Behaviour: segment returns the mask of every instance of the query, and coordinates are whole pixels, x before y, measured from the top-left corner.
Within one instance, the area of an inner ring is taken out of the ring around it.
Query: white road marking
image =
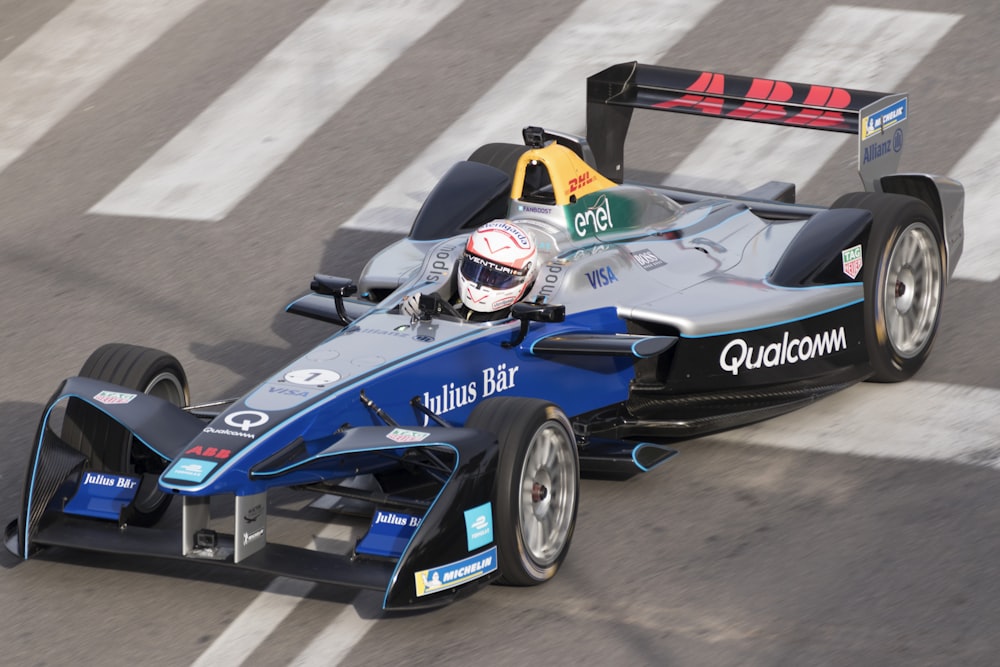
[[[382,595],[371,591],[361,591],[352,604],[348,606],[321,632],[307,646],[291,663],[295,667],[333,667],[346,657],[352,649],[380,618]]]
[[[400,174],[390,182],[356,215],[345,223],[344,227],[405,234],[419,205],[440,177],[454,162],[465,159],[480,144],[501,141],[522,143],[520,132],[525,125],[539,125],[559,130],[582,132],[584,126],[586,77],[613,64],[638,59],[644,62],[655,62],[717,4],[720,0],[644,0],[625,4],[596,0],[585,0],[560,26],[538,44],[490,90]]]
[[[767,76],[792,81],[891,92],[961,17],[957,14],[895,10],[848,6],[832,6],[825,10]],[[669,185],[727,192],[739,192],[768,180],[783,180],[803,185],[817,173],[845,141],[858,139],[850,135],[738,122],[719,124],[689,155],[666,181]],[[747,178],[760,178],[759,182],[747,183]]]
[[[953,277],[962,279],[992,282],[1000,278],[1000,225],[995,221],[1000,206],[1000,116],[952,170],[952,175],[964,185],[966,194],[966,204],[964,222],[966,236],[963,254]]]
[[[239,665],[249,658],[253,653],[311,591],[316,583],[277,576],[264,592],[260,593],[199,657],[191,667],[214,667],[218,665]],[[315,537],[309,548],[317,549],[323,544],[332,541],[348,541],[358,538],[352,527],[339,524],[328,524]],[[352,609],[350,604],[346,609]]]
[[[205,0],[130,0],[126,2],[110,2],[106,0],[75,0],[0,62],[0,172],[16,160],[32,145],[132,59]]]
[[[462,0],[386,0],[374,8],[368,0],[333,0],[322,7],[217,100],[89,211],[98,214],[215,221],[223,219],[233,208],[304,141],[366,85],[458,5]]]
[[[252,601],[199,658],[193,663],[193,667],[215,667],[219,665],[239,665],[249,657],[267,637],[295,608],[308,594],[315,587],[315,583],[282,577],[278,577]]]
[[[721,441],[843,454],[901,459],[951,461],[1000,468],[1000,394],[999,390],[911,380],[897,384],[860,384],[793,413],[711,437]]]

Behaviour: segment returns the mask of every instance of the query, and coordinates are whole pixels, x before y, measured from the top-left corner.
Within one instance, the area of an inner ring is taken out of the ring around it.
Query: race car
[[[22,559],[53,546],[195,561],[381,591],[385,609],[441,606],[494,581],[527,586],[550,580],[566,558],[576,522],[581,472],[617,476],[649,471],[673,456],[675,441],[768,418],[864,380],[895,382],[912,376],[928,357],[938,327],[944,290],[963,249],[963,187],[945,176],[896,172],[909,112],[906,96],[623,62],[587,79],[587,137],[528,126],[524,145],[487,144],[449,170],[425,201],[408,234],[371,258],[358,280],[322,275],[286,310],[336,325],[330,337],[238,398],[191,407],[185,371],[175,356],[125,343],[101,346],[55,393],[45,409],[29,460],[20,514],[7,528],[4,544]],[[829,207],[796,203],[793,184],[770,182],[746,193],[713,193],[626,182],[623,165],[625,139],[633,109],[649,109],[857,134],[863,192],[845,194]],[[543,259],[535,283],[504,317],[484,320],[465,318],[449,304],[455,270],[471,232],[496,219],[530,231]],[[280,542],[272,502],[278,491],[314,500],[345,499],[366,515],[367,529],[346,554]],[[165,513],[175,496],[180,504],[179,524]]]

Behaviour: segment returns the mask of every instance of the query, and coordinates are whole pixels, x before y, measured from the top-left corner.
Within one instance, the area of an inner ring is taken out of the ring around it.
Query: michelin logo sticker
[[[861,124],[861,137],[864,141],[875,134],[880,133],[901,122],[906,120],[907,114],[907,98],[904,98],[870,115],[863,118]]]
[[[494,546],[488,550],[465,559],[437,567],[415,572],[415,583],[416,595],[420,597],[459,586],[497,570],[497,548]]]

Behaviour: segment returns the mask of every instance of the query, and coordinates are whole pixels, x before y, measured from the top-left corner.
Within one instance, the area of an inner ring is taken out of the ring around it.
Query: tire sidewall
[[[579,459],[570,422],[559,408],[546,401],[518,398],[496,398],[481,402],[465,425],[490,431],[497,435],[499,447],[494,503],[496,509],[495,536],[501,573],[500,583],[523,586],[536,585],[547,581],[555,575],[568,553],[574,530],[579,501]],[[531,442],[536,433],[550,426],[562,429],[569,445],[567,452],[572,458],[573,482],[568,529],[561,547],[551,562],[539,563],[530,554],[524,542],[520,508],[521,486]]]
[[[111,343],[98,348],[85,362],[78,375],[109,382],[149,394],[154,381],[169,376],[179,391],[177,398],[184,405],[189,404],[189,390],[186,374],[181,364],[175,357],[159,350],[120,343]],[[85,406],[83,416],[84,432],[87,428],[96,429],[100,436],[91,436],[92,456],[91,465],[95,470],[116,474],[139,475],[143,477],[136,499],[144,498],[146,493],[151,501],[147,507],[134,506],[131,522],[136,525],[147,526],[155,524],[165,513],[172,499],[170,494],[159,494],[149,485],[156,484],[157,471],[140,474],[134,458],[135,440],[125,428],[102,415],[95,415]],[[89,439],[81,430],[79,438]]]
[[[898,382],[913,377],[929,356],[940,320],[944,281],[945,251],[941,231],[929,207],[921,201],[912,197],[882,193],[859,193],[850,205],[870,210],[874,216],[868,239],[868,254],[871,260],[866,260],[863,266],[865,335],[869,358],[873,373],[871,380],[879,382]],[[921,349],[911,356],[903,356],[892,344],[888,329],[886,309],[893,306],[885,298],[892,256],[905,232],[915,224],[922,224],[930,233],[937,247],[938,273],[936,301],[937,306],[927,339]]]

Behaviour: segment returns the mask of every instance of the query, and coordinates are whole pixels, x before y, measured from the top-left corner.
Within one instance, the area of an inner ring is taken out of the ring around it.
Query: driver
[[[456,273],[455,286],[457,297],[450,299],[466,319],[481,321],[505,318],[510,308],[526,294],[534,282],[538,270],[537,244],[530,232],[508,220],[498,219],[483,225],[470,235]],[[401,312],[419,318],[419,294],[412,294],[405,298]]]

